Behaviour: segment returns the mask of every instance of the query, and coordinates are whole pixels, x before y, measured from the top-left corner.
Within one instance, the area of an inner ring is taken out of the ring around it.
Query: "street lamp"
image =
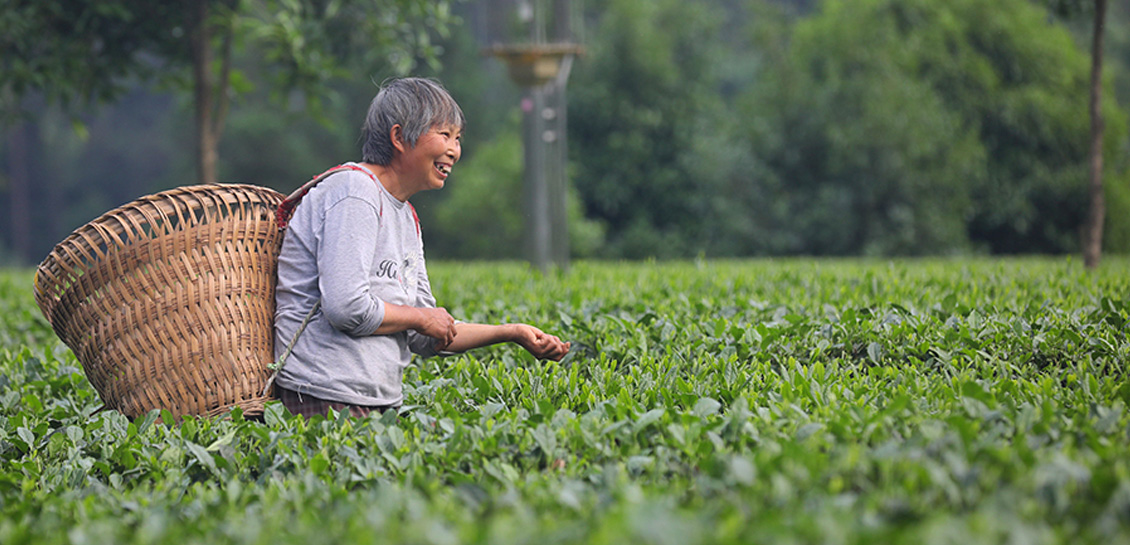
[[[566,80],[568,76],[568,66],[563,72],[562,67],[563,63],[571,62],[572,58],[584,50],[578,45],[570,43],[547,43],[543,44],[531,43],[525,44],[497,45],[487,49],[488,53],[501,59],[506,63],[509,75],[515,82],[524,87],[538,87],[554,81],[561,73]]]
[[[583,52],[582,46],[572,42],[571,24],[572,14],[570,0],[518,0],[517,6],[520,17],[529,23],[529,41],[497,45],[486,48],[485,52],[504,61],[511,79],[527,91],[522,101],[523,122],[526,252],[531,263],[544,272],[555,266],[561,269],[568,268],[569,252],[566,211],[567,177],[566,171],[567,147],[566,84],[574,58]],[[546,6],[552,2],[554,20],[552,41],[547,41]]]

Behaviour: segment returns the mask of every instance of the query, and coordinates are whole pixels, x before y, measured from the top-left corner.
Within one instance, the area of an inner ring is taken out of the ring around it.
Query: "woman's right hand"
[[[377,335],[387,335],[409,330],[414,330],[421,334],[437,339],[436,350],[442,350],[452,343],[456,335],[455,320],[444,308],[413,307],[386,303],[383,323],[372,334]]]
[[[422,334],[437,339],[436,350],[442,350],[452,343],[456,334],[455,320],[443,307],[435,308],[416,308],[419,314],[418,323],[413,329]]]

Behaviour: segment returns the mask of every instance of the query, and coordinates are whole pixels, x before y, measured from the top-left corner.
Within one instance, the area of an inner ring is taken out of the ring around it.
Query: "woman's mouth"
[[[452,165],[444,163],[438,163],[438,162],[434,164],[436,169],[442,177],[446,178],[450,173],[452,169]]]

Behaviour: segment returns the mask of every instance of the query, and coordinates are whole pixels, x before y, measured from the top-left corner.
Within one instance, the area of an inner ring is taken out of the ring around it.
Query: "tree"
[[[448,1],[410,0],[186,0],[178,2],[154,2],[147,0],[103,0],[96,2],[18,2],[0,7],[0,97],[3,119],[10,120],[21,112],[21,98],[38,92],[54,103],[85,105],[112,100],[120,96],[135,79],[152,80],[182,90],[191,89],[197,135],[197,166],[199,183],[215,182],[217,147],[234,92],[250,89],[252,83],[231,64],[233,48],[255,48],[274,69],[273,83],[282,98],[299,90],[315,112],[328,79],[348,74],[357,77],[347,67],[362,66],[364,78],[377,62],[392,66],[395,72],[407,72],[419,58],[434,62],[437,53],[429,32],[445,33],[451,18]]]
[[[708,160],[707,142],[717,143],[727,121],[715,68],[721,66],[718,40],[703,40],[703,36],[716,36],[723,21],[714,5],[706,2],[613,0],[602,5],[587,53],[574,71],[569,104],[570,141],[569,148],[576,184],[588,216],[608,225],[608,241],[603,255],[630,258],[687,256],[710,250],[707,242],[723,238],[710,235],[719,224],[711,210],[725,178],[724,166]]]
[[[1089,110],[1091,123],[1090,154],[1089,166],[1090,172],[1089,196],[1090,202],[1085,228],[1084,255],[1085,265],[1090,269],[1098,266],[1102,251],[1102,238],[1106,208],[1104,199],[1103,180],[1103,126],[1104,122],[1101,109],[1104,22],[1105,22],[1107,0],[1095,0],[1094,28],[1091,54],[1090,103]]]
[[[1087,91],[1086,58],[1062,27],[1048,20],[1045,11],[1024,0],[930,2],[923,0],[827,0],[820,14],[797,24],[781,62],[769,64],[745,103],[751,145],[768,174],[762,184],[772,203],[762,209],[775,228],[794,231],[792,251],[804,253],[935,253],[973,249],[997,252],[1062,252],[1075,250],[1086,209],[1080,183],[1087,168],[1086,123],[1081,116]],[[1125,114],[1112,105],[1106,116],[1122,128]]]
[[[1102,79],[1104,55],[1103,45],[1107,10],[1107,0],[1045,0],[1054,13],[1067,20],[1071,20],[1093,8],[1090,31],[1091,45],[1091,65],[1089,99],[1089,118],[1091,123],[1088,177],[1089,181],[1088,190],[1089,206],[1083,230],[1083,252],[1085,267],[1096,268],[1101,260],[1106,210],[1103,182],[1103,145],[1104,119],[1102,111]]]
[[[1094,0],[1094,10],[1091,31],[1091,64],[1089,106],[1089,116],[1091,124],[1089,159],[1089,206],[1084,228],[1083,251],[1085,267],[1096,268],[1101,259],[1106,210],[1103,183],[1103,137],[1105,123],[1102,111],[1102,99],[1103,45],[1107,7],[1107,0]],[[1073,12],[1083,11],[1085,0],[1057,0],[1052,4],[1060,15],[1069,15]]]

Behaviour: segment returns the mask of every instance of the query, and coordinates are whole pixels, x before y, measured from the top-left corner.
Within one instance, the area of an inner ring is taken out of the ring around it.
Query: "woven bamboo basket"
[[[248,185],[202,185],[175,189],[144,197],[111,211],[81,227],[57,245],[38,268],[35,281],[36,301],[58,336],[73,350],[106,407],[135,418],[153,409],[167,409],[174,415],[218,415],[237,405],[248,415],[261,414],[268,397],[263,395],[273,355],[274,288],[282,233],[275,221],[275,211],[284,196],[270,189]]]

